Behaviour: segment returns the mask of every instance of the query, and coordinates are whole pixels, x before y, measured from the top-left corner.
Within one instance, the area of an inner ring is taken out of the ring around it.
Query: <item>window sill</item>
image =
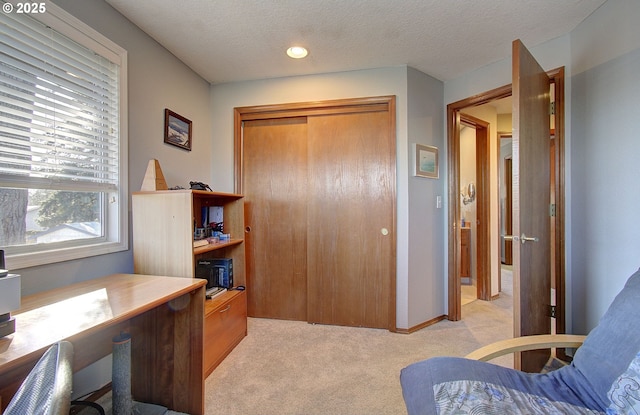
[[[43,252],[12,254],[6,253],[6,262],[7,268],[13,271],[26,268],[79,259],[128,250],[128,241],[120,242],[105,242],[88,245],[64,248],[50,250]]]

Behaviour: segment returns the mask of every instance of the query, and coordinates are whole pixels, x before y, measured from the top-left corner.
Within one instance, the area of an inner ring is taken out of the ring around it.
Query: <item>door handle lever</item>
[[[527,241],[532,242],[539,242],[539,238],[537,237],[528,237],[523,232],[521,236],[513,235],[502,235],[505,241],[512,241],[516,242],[520,241],[524,245]]]
[[[527,237],[523,232],[520,238],[520,239],[523,245],[524,244],[528,241],[533,242],[539,242],[539,238],[537,237]]]

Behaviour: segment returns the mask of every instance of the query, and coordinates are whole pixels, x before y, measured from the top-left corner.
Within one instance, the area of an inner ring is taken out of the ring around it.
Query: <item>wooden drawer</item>
[[[247,303],[245,291],[237,291],[233,290],[226,293],[212,300],[206,300],[205,305],[204,342],[204,374],[205,378],[214,370],[231,351],[247,334]]]

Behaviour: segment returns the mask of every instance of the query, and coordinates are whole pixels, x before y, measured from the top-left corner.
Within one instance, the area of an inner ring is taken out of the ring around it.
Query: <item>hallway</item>
[[[501,265],[502,282],[499,297],[492,301],[477,300],[475,293],[476,287],[471,285],[462,285],[462,320],[469,331],[481,344],[488,344],[494,341],[513,337],[513,275],[511,266]],[[513,357],[509,355],[498,358],[491,362],[507,367],[513,367]]]
[[[512,279],[513,281],[512,266],[508,265],[501,264],[501,275],[502,281],[501,285],[502,291],[500,292],[500,296],[509,296],[509,298],[512,298]],[[476,300],[477,298],[477,287],[474,282],[474,284],[467,284],[461,283],[461,301],[463,306]]]

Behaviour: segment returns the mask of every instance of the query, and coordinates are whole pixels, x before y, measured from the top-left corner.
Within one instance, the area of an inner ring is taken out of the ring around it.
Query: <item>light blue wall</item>
[[[445,174],[447,161],[444,157],[445,140],[443,94],[444,87],[443,83],[417,70],[409,68],[407,80],[408,86],[408,110],[407,117],[409,150],[408,155],[409,176],[408,181],[408,261],[407,296],[408,329],[446,313],[446,296],[444,272],[444,256],[445,248],[442,242],[445,234],[445,225],[446,211],[444,207],[446,188]],[[437,147],[439,151],[439,179],[413,177],[415,158],[413,147],[414,143],[424,144]],[[436,206],[438,196],[441,201],[440,207]]]
[[[572,206],[571,212],[572,220],[572,311],[574,332],[585,333],[596,325],[609,304],[631,274],[640,267],[640,184],[640,141],[638,121],[640,117],[640,31],[637,26],[640,19],[640,2],[633,0],[610,0],[572,32],[572,58],[575,70],[572,79],[572,144],[571,148]]]

